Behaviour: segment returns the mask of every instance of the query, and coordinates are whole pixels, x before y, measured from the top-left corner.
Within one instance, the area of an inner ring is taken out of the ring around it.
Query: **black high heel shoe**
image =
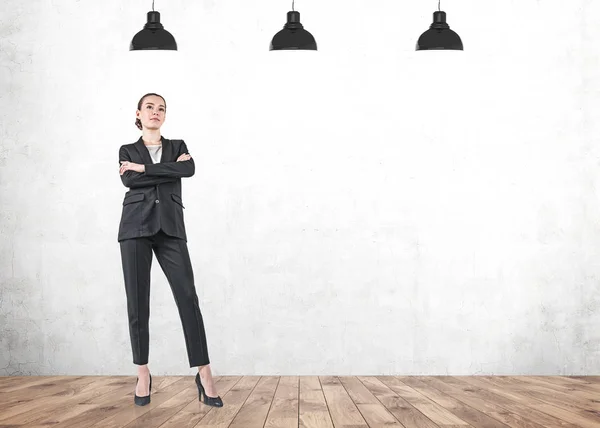
[[[139,406],[144,406],[150,403],[151,392],[152,382],[152,377],[150,373],[150,377],[149,390],[150,394],[147,396],[141,396],[143,397],[137,396],[134,392],[134,403]],[[136,381],[136,388],[139,381],[139,376]]]
[[[214,397],[207,396],[203,386],[200,380],[199,372],[196,375],[195,381],[197,385],[199,394],[199,401],[202,401],[204,404],[215,407],[223,407],[223,402],[220,396]],[[202,400],[202,395],[204,395],[204,400]]]

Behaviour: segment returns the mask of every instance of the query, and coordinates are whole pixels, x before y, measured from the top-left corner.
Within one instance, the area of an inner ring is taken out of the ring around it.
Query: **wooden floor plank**
[[[500,402],[497,400],[490,400],[484,391],[477,390],[470,385],[448,376],[433,376],[429,377],[416,377],[430,386],[495,419],[511,427],[520,428],[548,428],[537,423],[526,413],[522,413],[514,412],[514,408],[510,409],[509,400],[504,400]]]
[[[317,376],[301,376],[300,381],[299,406],[299,428],[334,428],[327,406],[324,394],[319,380]]]
[[[82,378],[76,380],[86,383],[81,386],[61,389],[55,384],[46,388],[41,388],[45,385],[40,385],[39,397],[3,412],[0,416],[0,423],[5,424],[26,424],[47,416],[49,408],[53,409],[53,413],[60,414],[68,410],[80,401],[105,394],[110,393],[123,386],[123,382],[122,377],[95,377],[91,376],[86,379]]]
[[[404,428],[396,419],[390,411],[376,398],[374,394],[370,392],[360,380],[354,376],[340,376],[338,378],[361,413],[369,427],[373,428],[386,427]]]
[[[516,417],[520,417],[533,422],[545,428],[575,428],[575,425],[569,423],[527,406],[527,403],[522,401],[519,397],[514,397],[511,393],[503,394],[496,388],[482,382],[477,378],[480,376],[443,376],[441,380],[446,383],[453,385],[468,393],[473,394],[491,403],[497,404]],[[502,422],[507,423],[507,419],[503,417],[502,412],[499,412],[498,417]]]
[[[191,428],[197,425],[213,407],[209,406],[198,400],[198,392],[195,388],[193,395],[193,400],[181,409],[161,426],[161,428]],[[219,394],[222,398],[225,406],[229,405],[225,396],[242,378],[241,376],[224,376],[214,383],[217,389]]]
[[[115,410],[107,414],[99,414],[94,417],[94,421],[91,427],[114,428],[123,427],[128,425],[160,405],[185,389],[193,382],[193,377],[189,376],[153,376],[153,382],[151,396],[151,402],[145,406],[138,406],[134,405],[135,382],[135,378],[128,385],[129,391],[125,393],[121,400],[118,404],[114,404]]]
[[[319,378],[321,383],[324,394],[334,426],[337,428],[349,428],[368,427],[367,423],[341,383],[338,377],[334,376],[324,376]]]
[[[439,427],[466,426],[470,426],[468,423],[459,418],[451,412],[432,400],[405,384],[395,377],[386,376],[377,378],[381,383],[390,389],[408,403],[412,408],[416,409],[428,418]],[[429,422],[418,419],[407,421],[399,419],[405,426],[428,426]]]
[[[576,384],[554,380],[553,382],[550,376],[518,376],[526,382],[565,393],[570,394],[574,394],[585,399],[593,400],[600,395],[600,385],[578,383]]]
[[[14,392],[20,389],[42,384],[56,382],[62,379],[65,382],[71,382],[79,377],[72,376],[2,376],[0,379],[0,393],[7,392]]]
[[[532,404],[531,406],[538,410],[573,424],[576,426],[584,428],[596,428],[600,427],[596,417],[595,420],[590,420],[590,418],[579,414],[570,412],[561,408],[545,403],[540,404]]]
[[[587,418],[591,422],[595,422],[600,428],[600,403],[575,397],[573,394],[569,394],[557,391],[553,389],[538,385],[529,385],[525,386],[520,386],[516,389],[524,395],[531,397],[567,411]]]
[[[129,428],[139,427],[142,428],[156,428],[163,425],[166,421],[176,414],[180,410],[191,402],[197,400],[197,385],[187,382],[188,384],[185,388],[171,397],[161,403],[157,406],[128,424],[124,427]]]
[[[102,415],[109,412],[113,412],[129,404],[129,400],[125,401],[126,394],[130,392],[131,386],[128,382],[122,381],[121,386],[102,395],[99,395],[89,400],[76,401],[76,399],[72,400],[68,406],[61,406],[55,411],[51,413],[47,413],[31,422],[26,425],[31,428],[48,427],[48,426],[64,428],[71,427],[83,428],[92,425],[98,418],[98,414]],[[85,396],[80,397],[85,399]]]
[[[534,405],[545,404],[538,400],[534,400],[516,391],[512,388],[512,384],[508,384],[503,383],[499,385],[494,381],[493,377],[483,376],[466,376],[461,378],[470,384],[479,386],[489,394],[494,394],[491,396],[500,396],[517,403],[513,406],[520,415],[524,412],[532,415],[537,422],[548,428],[576,428],[578,426],[565,420],[558,418],[533,407]]]
[[[0,376],[0,392],[8,385],[10,385],[18,381],[19,376]]]
[[[71,377],[71,379],[65,378],[59,383],[50,381],[46,382],[31,382],[29,386],[25,388],[16,390],[13,392],[6,392],[0,393],[0,421],[4,420],[9,417],[32,410],[40,404],[39,400],[45,397],[55,395],[73,395],[84,386],[93,382],[95,377]]]
[[[567,378],[575,380],[584,380],[587,382],[593,382],[599,384],[600,384],[600,376],[559,376],[557,377]]]
[[[297,428],[299,416],[299,376],[282,376],[279,381],[273,400],[271,407],[269,410],[266,421],[264,425],[265,428]]]
[[[267,376],[260,379],[256,386],[228,428],[260,428],[264,427],[266,419],[279,383],[280,378],[275,376]]]
[[[72,377],[62,376],[52,380],[41,382],[28,382],[27,386],[20,385],[18,388],[14,388],[9,392],[4,392],[0,393],[0,409],[6,409],[15,405],[23,404],[31,401],[32,396],[38,398],[43,397],[57,395],[67,395],[76,393],[82,386],[90,384],[101,377],[88,376],[86,377]],[[103,381],[108,382],[107,377],[102,377]],[[110,377],[114,380],[120,377]],[[0,414],[5,415],[4,411]]]
[[[450,411],[462,420],[467,422],[475,427],[488,428],[505,428],[507,425],[464,403],[440,391],[413,377],[399,376],[398,379],[442,406]]]
[[[132,428],[347,428],[501,428],[600,428],[600,377],[534,376],[485,376],[215,376],[215,384],[225,406],[221,408],[210,407],[200,402],[193,376],[153,376],[152,399],[148,406],[134,406],[135,376],[60,376],[18,377],[0,380],[0,428],[115,428],[119,427]]]
[[[257,384],[261,376],[245,376],[222,397],[224,404],[223,408],[211,408],[195,427],[196,428],[228,427],[231,423]]]
[[[595,391],[600,392],[600,379],[594,376],[584,377],[583,376],[574,378],[567,376],[543,376],[543,380],[550,382],[564,384],[570,383],[571,386],[580,388],[581,387],[586,390]]]
[[[30,423],[31,428],[43,428],[51,425],[56,428],[83,428],[88,427],[107,417],[109,413],[115,413],[123,409],[130,407],[133,400],[133,396],[135,392],[135,379],[131,376],[120,376],[117,382],[123,386],[113,391],[87,399],[80,397],[80,401],[65,412],[58,413],[58,417],[48,416]],[[159,390],[163,390],[169,385],[183,379],[183,377],[161,377],[157,378],[153,377],[153,384],[152,393],[154,394]]]
[[[575,376],[536,376],[532,375],[526,377],[530,377],[544,379],[545,381],[562,385],[570,385],[574,386],[583,385],[593,385],[600,386],[600,381],[595,381],[593,376],[585,376],[581,377]]]

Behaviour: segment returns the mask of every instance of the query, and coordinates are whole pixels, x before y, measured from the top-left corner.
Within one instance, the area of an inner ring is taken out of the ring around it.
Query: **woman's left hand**
[[[145,172],[145,167],[144,165],[126,161],[121,161],[121,166],[119,172],[122,176],[125,171],[130,170],[141,173]]]

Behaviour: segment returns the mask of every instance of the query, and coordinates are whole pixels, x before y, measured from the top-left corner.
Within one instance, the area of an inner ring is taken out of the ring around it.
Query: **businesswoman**
[[[121,146],[119,152],[120,174],[123,184],[131,190],[125,194],[118,236],[120,246],[127,302],[130,335],[134,364],[138,365],[138,374],[133,403],[144,406],[150,402],[152,379],[148,366],[149,343],[150,273],[153,251],[171,287],[178,309],[182,324],[190,367],[198,367],[198,372],[195,379],[199,393],[199,400],[210,406],[223,407],[222,399],[217,395],[210,369],[205,330],[196,292],[192,267],[188,251],[183,212],[184,207],[181,195],[181,178],[194,176],[195,165],[184,141],[166,139],[159,134],[166,117],[166,102],[162,96],[150,92],[140,99],[136,112],[136,126],[142,131],[142,135],[137,142]]]

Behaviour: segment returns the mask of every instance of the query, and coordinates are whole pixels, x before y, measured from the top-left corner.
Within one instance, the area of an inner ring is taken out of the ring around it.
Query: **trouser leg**
[[[209,360],[205,330],[194,282],[194,277],[190,258],[185,240],[168,236],[161,231],[156,236],[156,243],[154,250],[158,261],[171,287],[182,323],[190,367],[195,367],[209,364]]]
[[[127,301],[127,307],[129,323],[129,328],[134,364],[143,365],[148,364],[149,346],[149,326],[150,304],[150,274],[152,259],[152,241],[148,238],[126,239],[120,242],[121,253]]]

